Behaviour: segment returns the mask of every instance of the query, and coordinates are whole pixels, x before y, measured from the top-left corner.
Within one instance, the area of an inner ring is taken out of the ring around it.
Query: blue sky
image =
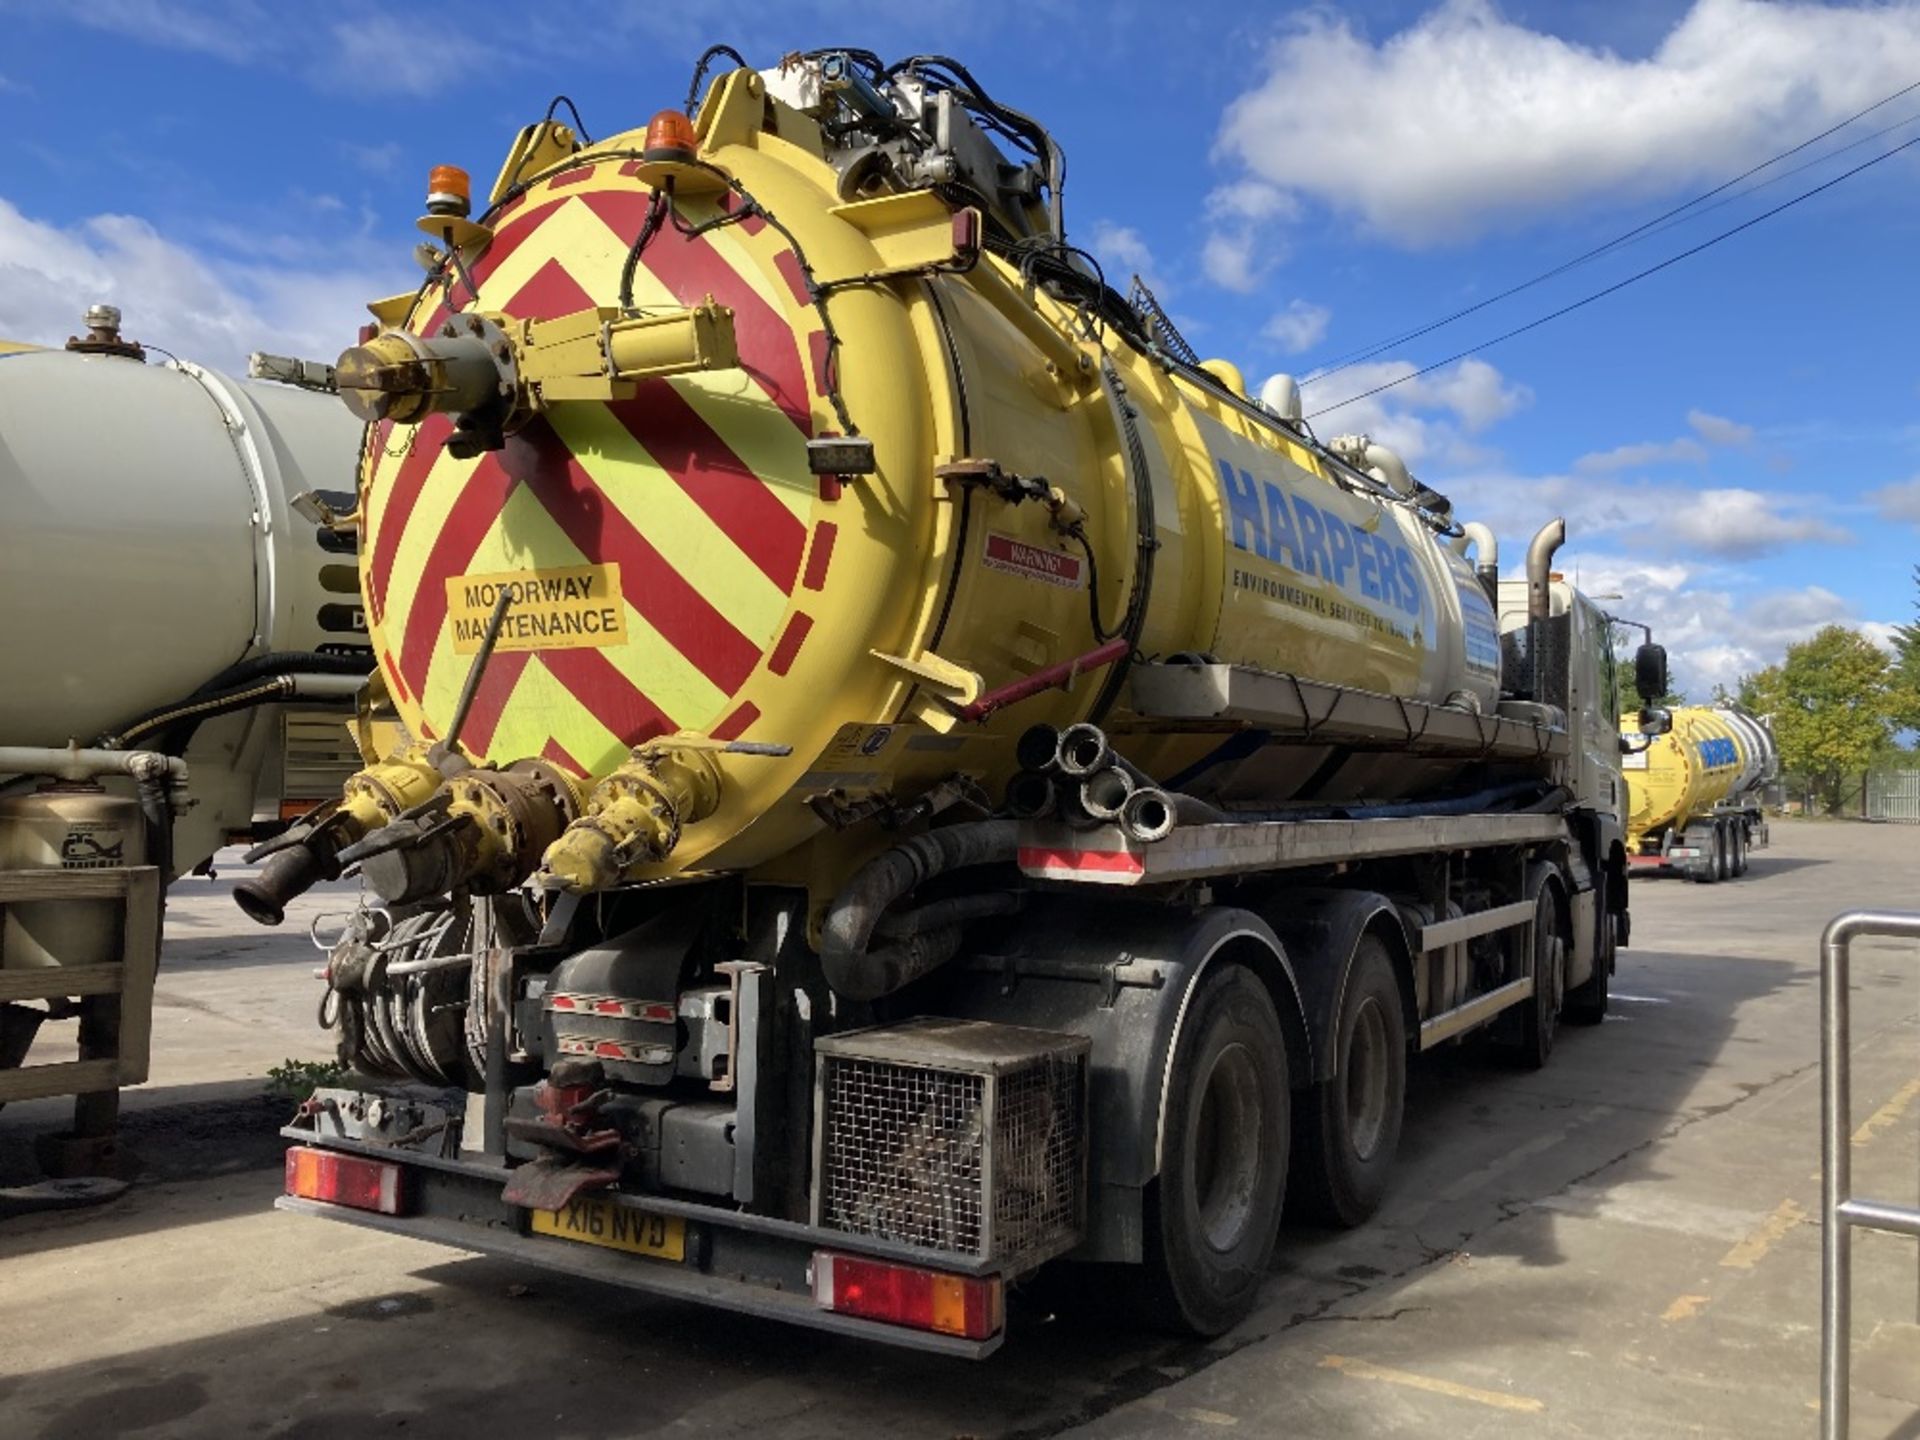
[[[472,3],[417,27],[418,7],[232,0],[92,0],[83,7],[1,0],[0,336],[60,340],[93,298],[116,299],[136,336],[221,365],[264,347],[329,359],[353,335],[363,300],[413,284],[413,224],[430,164],[461,163],[485,185],[515,130],[565,90],[596,134],[632,127],[684,95],[692,58],[718,40],[769,66],[786,50],[838,44],[955,54],[996,94],[1049,123],[1069,153],[1068,227],[1115,272],[1143,271],[1203,353],[1233,357],[1255,379],[1282,368],[1302,375],[1548,270],[1920,79],[1920,3],[1829,5],[1736,0],[1461,0],[1299,7],[1046,0],[650,7],[617,0],[563,0],[537,7]],[[1785,644],[1832,620],[1879,635],[1912,615],[1911,563],[1920,558],[1919,146],[1713,249],[1551,325],[1318,420],[1322,434],[1364,430],[1394,445],[1467,516],[1493,522],[1514,561],[1535,524],[1564,512],[1574,534],[1564,564],[1621,612],[1653,620],[1674,649],[1681,685],[1698,694],[1778,657]],[[1310,412],[1443,358],[1654,263],[1920,133],[1920,89],[1749,183],[1809,167],[1309,387]]]

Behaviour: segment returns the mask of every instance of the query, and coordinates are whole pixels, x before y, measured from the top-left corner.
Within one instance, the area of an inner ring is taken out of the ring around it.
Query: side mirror
[[[1673,716],[1669,709],[1658,707],[1649,707],[1641,711],[1639,721],[1641,733],[1649,737],[1655,737],[1669,734],[1673,727]]]
[[[1667,654],[1663,647],[1650,641],[1637,647],[1634,659],[1635,690],[1645,704],[1650,706],[1669,692],[1669,679]]]

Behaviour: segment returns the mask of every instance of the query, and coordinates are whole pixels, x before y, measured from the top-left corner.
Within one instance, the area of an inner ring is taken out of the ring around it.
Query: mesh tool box
[[[812,1219],[822,1227],[999,1264],[1009,1274],[1031,1268],[1077,1244],[1084,1225],[1088,1040],[1084,1037],[975,1021],[925,1018],[828,1038],[817,1042]]]

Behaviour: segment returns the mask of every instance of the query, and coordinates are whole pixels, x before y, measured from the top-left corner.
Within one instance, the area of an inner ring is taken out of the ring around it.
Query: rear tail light
[[[837,1313],[976,1340],[987,1339],[999,1332],[1004,1323],[1004,1291],[1000,1277],[970,1277],[822,1251],[814,1253],[813,1294],[817,1305]]]
[[[285,1193],[291,1196],[327,1202],[388,1215],[404,1214],[409,1196],[404,1166],[298,1145],[287,1150],[285,1168]]]

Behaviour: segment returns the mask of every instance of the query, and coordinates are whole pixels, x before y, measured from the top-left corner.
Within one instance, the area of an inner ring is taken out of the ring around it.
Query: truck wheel
[[[1525,1069],[1542,1069],[1551,1057],[1564,994],[1566,947],[1562,904],[1557,887],[1550,883],[1543,885],[1537,899],[1531,939],[1531,969],[1535,985],[1534,995],[1520,1007],[1520,1035],[1515,1055]]]
[[[1705,854],[1689,863],[1688,874],[1690,879],[1697,883],[1715,883],[1721,876],[1721,834],[1716,828],[1708,831],[1698,839],[1699,846],[1705,850]]]
[[[1732,853],[1731,870],[1734,877],[1744,876],[1748,869],[1748,855],[1749,843],[1744,822],[1734,821],[1730,828],[1730,835],[1732,842]]]
[[[1387,948],[1376,935],[1364,936],[1355,952],[1335,1033],[1335,1073],[1331,1080],[1314,1087],[1303,1099],[1294,1144],[1295,1182],[1302,1212],[1323,1223],[1352,1229],[1371,1217],[1384,1198],[1397,1149],[1404,1110],[1407,1058],[1406,1026],[1399,987]]]
[[[1164,1121],[1165,1143],[1161,1171],[1146,1197],[1146,1261],[1136,1274],[1136,1310],[1149,1325],[1210,1337],[1230,1329],[1251,1312],[1275,1245],[1286,1181],[1289,1146],[1289,1074],[1284,1035],[1267,989],[1251,971],[1231,964],[1218,967],[1201,981],[1181,1030],[1170,1069]]]
[[[1609,909],[1611,883],[1609,874],[1602,870],[1595,877],[1595,900],[1599,933],[1596,940],[1593,972],[1587,981],[1567,992],[1562,1013],[1567,1022],[1588,1026],[1601,1024],[1610,1007],[1610,981],[1617,950],[1615,920]]]
[[[1730,826],[1723,824],[1715,826],[1717,879],[1724,881],[1730,879],[1734,873],[1732,859],[1733,840]]]

